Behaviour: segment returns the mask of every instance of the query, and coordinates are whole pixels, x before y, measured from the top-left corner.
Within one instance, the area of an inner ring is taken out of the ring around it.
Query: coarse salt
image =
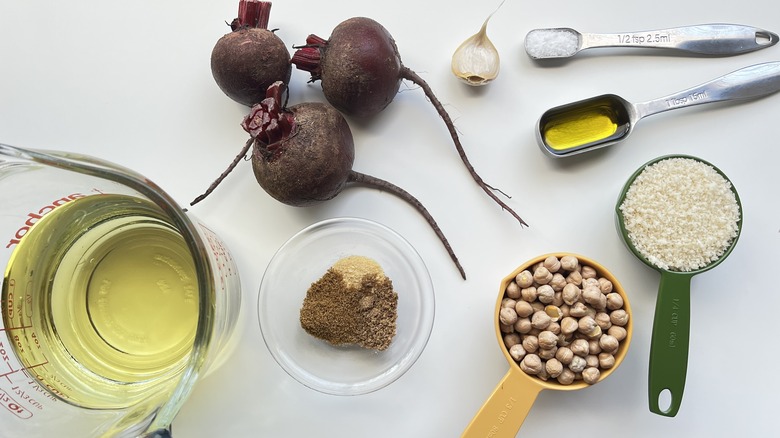
[[[668,158],[647,166],[635,179],[627,191],[624,200],[619,207],[623,217],[624,227],[635,248],[653,265],[666,270],[687,272],[703,268],[718,260],[728,249],[739,233],[740,208],[730,182],[708,164],[689,158]]]
[[[529,32],[525,39],[525,47],[527,54],[533,58],[543,58],[566,57],[573,56],[578,51],[580,42],[578,33],[570,29],[560,28],[554,28],[552,29],[536,29]]]

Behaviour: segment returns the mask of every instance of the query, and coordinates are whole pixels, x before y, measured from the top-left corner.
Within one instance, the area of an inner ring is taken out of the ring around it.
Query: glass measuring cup
[[[780,91],[780,62],[770,62],[745,67],[697,86],[663,97],[640,103],[631,103],[619,96],[612,94],[606,94],[551,108],[543,113],[536,126],[536,134],[537,142],[545,154],[555,158],[566,157],[613,145],[627,138],[637,123],[645,117],[667,111],[697,105],[731,100],[756,98]]]
[[[540,392],[544,389],[566,391],[583,389],[592,385],[580,380],[568,385],[561,384],[552,378],[546,381],[525,373],[511,356],[505,345],[499,323],[499,314],[507,286],[515,279],[518,274],[553,255],[560,258],[568,254],[577,257],[581,265],[588,265],[596,269],[599,275],[611,281],[613,285],[613,292],[619,293],[624,302],[623,308],[631,315],[630,303],[623,288],[614,276],[601,265],[593,260],[579,255],[568,253],[552,253],[533,258],[521,265],[501,281],[494,313],[494,327],[498,342],[505,358],[509,363],[509,369],[462,434],[461,438],[489,437],[494,438],[514,438],[522,425]],[[633,332],[632,318],[629,318],[626,328],[626,337],[622,340],[619,348],[614,355],[615,361],[614,366],[601,372],[597,383],[608,377],[622,362],[628,350]]]
[[[616,218],[618,230],[630,251],[644,263],[661,274],[657,298],[651,339],[648,394],[650,411],[657,414],[672,417],[676,415],[681,405],[687,372],[690,328],[690,294],[691,280],[693,276],[707,271],[718,265],[730,254],[737,242],[742,226],[742,207],[734,185],[730,186],[740,212],[740,216],[737,222],[737,235],[733,238],[725,251],[719,257],[702,268],[688,271],[680,271],[661,268],[655,264],[639,250],[626,229],[625,216],[621,208],[632,185],[637,178],[647,167],[666,159],[677,158],[693,159],[710,166],[728,182],[726,175],[711,164],[699,158],[683,155],[667,155],[650,161],[638,169],[627,181],[618,199],[616,207]],[[662,402],[668,400],[668,406],[662,406]]]
[[[109,162],[70,153],[36,151],[0,144],[0,236],[0,262],[5,268],[2,290],[0,337],[0,421],[4,435],[32,437],[45,436],[170,436],[170,425],[198,378],[226,352],[240,309],[240,283],[233,259],[216,235],[178,207],[168,195],[143,176]]]

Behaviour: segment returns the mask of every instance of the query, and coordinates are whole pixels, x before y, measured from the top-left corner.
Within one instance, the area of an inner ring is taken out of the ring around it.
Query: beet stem
[[[401,78],[411,81],[422,88],[425,94],[431,102],[440,116],[443,120],[451,136],[459,155],[472,177],[488,196],[492,198],[503,209],[507,211],[519,221],[521,225],[528,226],[526,222],[512,209],[496,196],[494,188],[485,183],[473,167],[468,159],[460,141],[453,122],[441,103],[437,98],[430,87],[425,80],[412,70],[402,65],[400,73]]]
[[[240,152],[234,159],[227,169],[213,182],[203,194],[195,198],[189,205],[193,206],[201,201],[211,194],[220,183],[228,176],[241,160],[245,158],[255,139],[254,138],[250,138]]]
[[[250,0],[239,0],[238,25],[240,27],[245,27],[267,29],[269,20],[271,7],[272,3],[268,1]]]
[[[426,220],[439,238],[449,254],[464,280],[467,278],[464,270],[453,250],[449,242],[432,216],[419,200],[403,189],[385,180],[352,170],[348,178],[347,182],[361,184],[389,192],[405,201],[414,207]]]

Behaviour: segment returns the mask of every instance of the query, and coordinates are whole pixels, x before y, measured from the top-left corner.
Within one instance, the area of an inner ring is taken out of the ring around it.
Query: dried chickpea
[[[552,279],[549,284],[556,292],[560,292],[565,287],[567,283],[565,277],[560,273],[555,273]]]
[[[562,372],[558,375],[557,380],[560,384],[565,385],[569,385],[573,383],[576,377],[574,372],[567,368],[564,368]]]
[[[625,327],[614,325],[608,329],[607,334],[608,334],[614,337],[619,341],[623,341],[627,336],[627,331]]]
[[[595,354],[590,354],[585,357],[586,361],[586,367],[598,367],[599,365],[599,360],[597,355]]]
[[[574,339],[572,334],[562,334],[562,333],[558,335],[558,345],[562,347],[568,347]]]
[[[573,333],[577,331],[579,327],[578,320],[573,317],[567,316],[562,319],[560,323],[561,331],[564,334],[569,334]]]
[[[550,331],[546,330],[541,332],[538,336],[538,344],[539,348],[544,349],[550,349],[557,346],[557,335]]]
[[[585,315],[579,319],[578,324],[578,332],[588,335],[593,332],[598,326],[594,318],[588,315]]]
[[[515,281],[521,289],[526,288],[532,286],[533,282],[533,274],[529,270],[525,270],[516,275]]]
[[[608,369],[612,368],[615,364],[615,358],[613,354],[603,352],[598,354],[599,366],[604,369]]]
[[[536,287],[532,286],[530,286],[525,288],[521,289],[521,298],[525,301],[530,302],[528,303],[533,302],[536,300],[537,296],[537,291]]]
[[[576,256],[567,255],[560,258],[561,268],[565,271],[576,271],[579,265],[579,261]]]
[[[549,377],[548,373],[546,372],[545,363],[546,362],[542,361],[542,366],[539,372],[540,373],[537,373],[536,377],[544,381],[548,381]]]
[[[582,292],[582,299],[588,304],[589,304],[595,308],[599,307],[600,300],[603,296],[605,300],[606,299],[599,289],[595,287],[585,287]],[[604,303],[606,306],[606,301]]]
[[[542,303],[538,301],[532,301],[534,302],[530,303],[534,311],[534,312],[543,311],[546,306]]]
[[[581,272],[583,279],[592,278],[593,278],[597,277],[597,273],[595,269],[592,267],[587,265],[583,265],[581,271]]]
[[[557,353],[557,346],[547,349],[540,349],[537,353],[541,359],[546,360],[548,360],[554,358],[556,353]]]
[[[554,306],[559,307],[565,304],[562,297],[562,293],[560,292],[555,292],[554,297],[552,303]]]
[[[530,319],[526,317],[527,318],[519,318],[513,327],[515,331],[521,334],[525,334],[529,333],[533,328]]]
[[[580,356],[575,355],[572,359],[571,363],[568,366],[569,369],[575,373],[581,373],[585,368],[587,364],[585,358]]]
[[[616,309],[610,313],[610,317],[611,321],[614,325],[621,326],[625,326],[628,322],[629,316],[627,312],[623,309]]]
[[[556,322],[558,321],[563,317],[562,312],[560,308],[554,305],[547,305],[544,310],[547,315],[550,316],[552,322]]]
[[[499,314],[499,319],[501,323],[508,325],[513,325],[517,322],[518,318],[518,313],[517,315],[516,311],[512,308],[505,307],[500,309]]]
[[[611,319],[609,314],[605,312],[598,312],[594,318],[598,326],[604,331],[608,330],[612,325]]]
[[[538,350],[538,340],[537,336],[533,335],[525,335],[522,340],[522,345],[527,353],[536,353]]]
[[[571,305],[575,304],[579,300],[581,293],[581,289],[575,284],[571,283],[567,283],[562,290],[562,297],[565,304]]]
[[[507,307],[514,308],[516,305],[516,300],[515,300],[511,298],[504,298],[502,299],[501,308]]]
[[[589,345],[587,340],[583,339],[576,339],[570,344],[569,348],[573,354],[577,356],[584,357],[588,355],[590,351],[589,350]]]
[[[552,279],[553,275],[545,266],[541,266],[535,269],[533,276],[533,279],[537,284],[542,285],[548,284]]]
[[[589,278],[584,278],[580,287],[584,290],[586,288],[590,287],[594,287],[600,290],[599,284],[597,278],[593,277]]]
[[[597,354],[601,353],[602,350],[598,339],[590,339],[588,340],[589,352],[591,354]]]
[[[579,287],[582,283],[583,278],[580,272],[578,271],[572,271],[567,275],[566,279],[568,283],[574,284]]]
[[[601,347],[603,352],[612,353],[616,352],[619,347],[619,342],[614,336],[608,335],[603,335],[599,340],[599,344]]]
[[[513,281],[508,284],[508,285],[505,291],[505,292],[506,297],[517,300],[521,296],[520,293],[521,289],[517,283]]]
[[[561,268],[561,264],[557,257],[553,256],[549,256],[544,260],[543,265],[549,272],[554,273],[558,272]]]
[[[579,318],[586,316],[588,313],[588,308],[583,302],[577,302],[570,306],[570,312],[569,312],[572,317]]]
[[[510,355],[514,360],[518,362],[522,360],[526,353],[525,349],[523,348],[521,344],[516,344],[509,348],[509,353]]]
[[[516,302],[515,306],[515,310],[519,317],[523,318],[530,317],[534,312],[533,308],[529,302],[522,300]]]
[[[531,322],[533,327],[537,329],[543,330],[548,327],[551,322],[552,322],[550,316],[542,310],[534,313],[531,318]]]
[[[553,289],[549,284],[544,284],[537,287],[537,299],[541,302],[545,304],[551,304],[554,298],[555,291]]]
[[[504,335],[503,339],[504,343],[507,348],[510,348],[515,345],[520,344],[521,340],[521,336],[516,333],[512,333]]]
[[[605,294],[611,293],[613,289],[613,285],[611,281],[601,276],[598,280],[601,291]]]
[[[561,333],[560,324],[554,321],[548,325],[547,330],[553,333],[557,336]]]
[[[541,360],[538,355],[534,354],[526,354],[520,363],[521,369],[528,374],[535,375],[539,374],[543,368]]]
[[[622,308],[624,304],[624,301],[621,295],[615,292],[613,292],[606,295],[607,301],[607,309],[614,310]]]
[[[584,381],[589,384],[593,384],[599,381],[600,375],[600,370],[596,367],[586,367],[582,372],[582,376]]]
[[[545,364],[545,368],[549,376],[553,378],[557,378],[563,371],[564,368],[562,363],[558,360],[554,358],[548,360]]]
[[[556,353],[556,359],[567,366],[573,360],[574,354],[572,350],[568,347],[559,347]]]
[[[512,333],[515,331],[513,326],[504,324],[499,322],[499,326],[501,333],[506,333],[504,334]]]

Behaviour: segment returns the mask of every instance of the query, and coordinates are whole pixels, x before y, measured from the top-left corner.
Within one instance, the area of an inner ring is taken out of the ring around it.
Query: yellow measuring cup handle
[[[522,425],[534,402],[543,387],[534,383],[531,376],[523,375],[523,371],[513,365],[499,383],[493,392],[477,413],[463,433],[460,438],[514,438]]]

